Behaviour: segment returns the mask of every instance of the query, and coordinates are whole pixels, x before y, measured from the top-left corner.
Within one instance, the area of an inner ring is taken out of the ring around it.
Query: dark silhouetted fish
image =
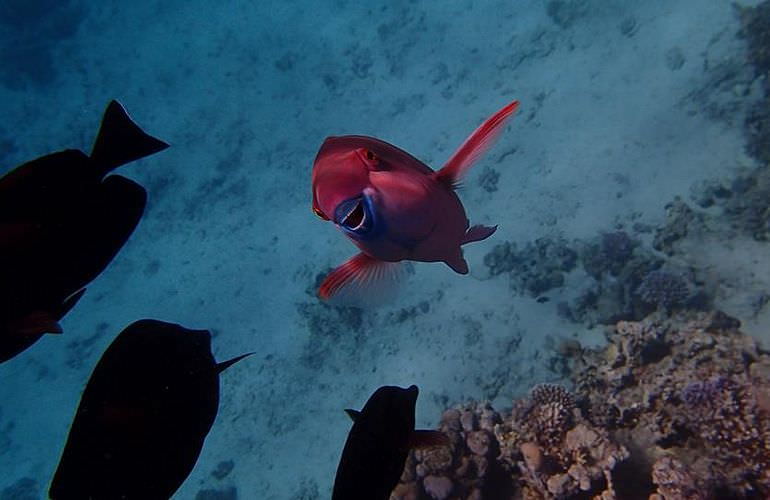
[[[413,447],[425,447],[449,444],[447,436],[437,431],[415,431],[415,407],[419,389],[413,385],[406,389],[393,386],[381,386],[369,399],[361,411],[345,410],[354,422],[346,441],[338,467],[331,500],[387,500],[402,474],[409,449]]]
[[[113,101],[107,107],[90,156],[78,150],[67,150],[51,154],[21,165],[0,179],[0,362],[8,360],[33,344],[45,333],[61,333],[59,321],[82,295],[82,288],[102,272],[131,235],[142,215],[146,204],[146,192],[140,185],[119,175],[108,175],[114,168],[166,149],[167,144],[144,133],[131,119],[119,102]]]
[[[51,499],[168,499],[187,478],[198,458],[205,438],[216,417],[219,401],[219,373],[249,354],[218,364],[211,353],[210,334],[207,330],[189,330],[177,325],[154,320],[144,319],[134,323],[121,332],[105,352],[95,368],[83,394],[49,492]]]

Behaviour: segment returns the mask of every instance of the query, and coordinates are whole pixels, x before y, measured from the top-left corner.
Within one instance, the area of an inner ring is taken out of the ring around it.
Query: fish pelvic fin
[[[464,176],[471,167],[494,143],[499,136],[508,120],[518,108],[520,101],[514,101],[501,109],[489,118],[474,131],[456,151],[443,167],[435,173],[435,179],[453,189],[458,189]]]
[[[444,261],[452,270],[459,274],[466,275],[469,271],[469,267],[463,255],[462,250],[461,251],[458,246],[458,252],[453,256]]]
[[[487,238],[493,234],[497,230],[497,225],[493,226],[475,225],[470,227],[467,231],[460,244],[462,245],[474,242],[481,241]]]
[[[169,145],[163,141],[151,136],[143,131],[130,117],[123,106],[117,100],[112,100],[105,110],[99,130],[90,156],[95,162],[103,175],[120,166],[166,149]]]
[[[318,297],[335,305],[363,307],[380,305],[393,298],[399,283],[403,275],[403,266],[399,263],[381,261],[361,252],[350,259],[332,271],[321,284],[318,291]]]

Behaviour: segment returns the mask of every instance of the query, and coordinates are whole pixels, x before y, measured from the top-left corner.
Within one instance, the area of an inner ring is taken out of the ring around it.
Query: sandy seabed
[[[82,390],[95,363],[117,333],[134,320],[149,317],[212,330],[218,360],[253,350],[257,354],[223,374],[221,410],[194,471],[174,498],[194,498],[198,490],[236,488],[241,499],[327,498],[349,423],[341,409],[360,406],[380,384],[419,385],[418,425],[433,427],[445,406],[466,400],[488,398],[501,408],[536,383],[560,379],[547,365],[547,337],[575,337],[587,346],[603,343],[602,330],[569,323],[555,312],[560,298],[573,296],[586,277],[576,272],[543,303],[512,291],[506,276],[490,277],[482,259],[498,241],[528,242],[541,237],[590,238],[620,226],[661,224],[666,203],[676,196],[687,197],[698,181],[726,177],[754,163],[745,153],[744,115],[757,98],[735,9],[721,0],[563,1],[214,2],[209,1],[58,3],[56,13],[72,30],[34,24],[48,44],[27,34],[7,35],[0,91],[3,170],[48,152],[73,147],[89,149],[105,104],[117,97],[144,129],[173,145],[168,151],[118,170],[148,188],[150,200],[145,217],[125,247],[64,321],[65,335],[47,337],[0,369],[0,489],[29,476],[46,492]],[[396,303],[374,311],[342,313],[319,305],[312,291],[317,276],[352,256],[355,247],[310,212],[310,168],[318,147],[327,135],[367,134],[395,143],[437,169],[482,120],[515,98],[522,106],[495,146],[471,172],[460,194],[472,223],[500,224],[492,239],[465,247],[471,275],[459,276],[442,264],[415,264]],[[744,321],[744,329],[767,342],[769,313],[749,315],[748,295],[767,286],[770,259],[765,249],[741,240],[692,248],[692,261],[730,282],[717,304]],[[233,461],[234,469],[221,480],[211,473],[224,461]],[[499,174],[494,190],[482,188],[489,171]],[[30,57],[9,57],[9,46],[29,51]]]

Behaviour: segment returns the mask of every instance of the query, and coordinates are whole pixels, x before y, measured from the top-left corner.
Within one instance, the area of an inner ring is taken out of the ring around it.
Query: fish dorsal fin
[[[470,168],[494,143],[507,121],[519,106],[519,101],[513,101],[486,120],[471,134],[446,163],[444,167],[435,174],[437,180],[454,189],[458,187],[464,175]]]
[[[450,444],[449,438],[442,432],[433,430],[414,430],[410,437],[409,444],[410,448],[420,449],[441,446],[449,446]]]
[[[109,103],[106,109],[90,156],[95,162],[103,176],[117,167],[138,159],[154,154],[167,148],[168,144],[147,134],[133,121],[120,103],[114,100]]]
[[[352,421],[355,422],[357,421],[361,414],[361,412],[357,410],[351,409],[344,409],[345,413],[349,416]]]
[[[250,352],[236,357],[226,361],[216,364],[217,373],[221,373],[228,368],[239,361],[245,358],[254,354],[254,352]]]

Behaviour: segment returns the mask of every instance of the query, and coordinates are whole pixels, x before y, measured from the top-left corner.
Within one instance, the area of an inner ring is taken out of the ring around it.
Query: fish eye
[[[365,156],[367,160],[371,161],[375,161],[377,160],[377,156],[371,151],[370,150],[366,150],[365,152]]]

